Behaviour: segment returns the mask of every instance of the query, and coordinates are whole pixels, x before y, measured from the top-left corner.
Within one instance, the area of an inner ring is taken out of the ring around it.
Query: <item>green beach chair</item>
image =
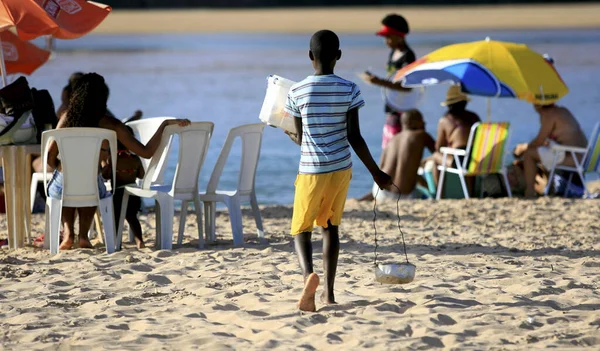
[[[510,124],[507,122],[499,123],[477,123],[472,125],[467,145],[466,150],[443,147],[439,149],[445,159],[448,155],[452,155],[454,160],[454,165],[448,168],[445,164],[438,166],[440,177],[436,195],[436,199],[441,199],[443,192],[446,172],[458,175],[465,199],[469,199],[469,195],[465,180],[465,176],[474,176],[492,174],[501,174],[505,182],[506,189],[509,197],[513,197],[508,181],[504,159],[505,155],[504,151],[509,138],[509,128]]]

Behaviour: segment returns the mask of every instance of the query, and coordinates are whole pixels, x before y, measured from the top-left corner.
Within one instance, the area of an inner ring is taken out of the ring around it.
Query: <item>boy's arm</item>
[[[302,118],[294,117],[294,121],[296,129],[296,133],[292,133],[285,130],[285,134],[287,134],[293,142],[300,146],[302,143]]]
[[[384,188],[392,183],[390,176],[380,170],[373,158],[360,132],[360,129],[358,115],[358,108],[353,108],[347,112],[347,134],[349,143],[357,155],[369,171],[380,188]]]

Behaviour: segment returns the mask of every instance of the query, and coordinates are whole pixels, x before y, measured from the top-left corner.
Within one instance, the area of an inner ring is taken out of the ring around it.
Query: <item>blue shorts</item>
[[[55,199],[62,199],[63,185],[63,174],[57,170],[55,170],[51,179],[48,183],[48,189],[47,187],[48,196]],[[111,194],[108,192],[104,183],[104,180],[99,173],[97,178],[98,182],[99,198],[102,199],[107,197]]]

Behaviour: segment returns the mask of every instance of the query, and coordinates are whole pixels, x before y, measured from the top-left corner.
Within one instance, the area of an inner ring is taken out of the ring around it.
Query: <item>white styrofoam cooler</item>
[[[267,88],[265,98],[259,116],[260,120],[268,125],[280,128],[292,133],[296,133],[294,118],[284,113],[284,109],[286,102],[288,93],[291,87],[295,82],[285,78],[275,75],[270,75],[267,79]]]

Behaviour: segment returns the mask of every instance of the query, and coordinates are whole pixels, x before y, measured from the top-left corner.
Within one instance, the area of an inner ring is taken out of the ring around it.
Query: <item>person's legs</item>
[[[63,239],[60,245],[60,250],[67,250],[71,249],[74,239],[74,228],[75,216],[76,208],[70,207],[62,207],[62,213],[61,218],[63,226]],[[47,232],[46,235],[50,235]]]
[[[323,197],[322,207],[317,218],[317,225],[322,226],[323,244],[323,261],[325,276],[325,288],[320,300],[326,304],[335,304],[334,290],[334,286],[340,247],[339,238],[339,229],[346,200],[350,181],[352,176],[352,170],[346,170],[333,173]]]
[[[89,240],[88,236],[88,232],[91,226],[97,207],[86,207],[78,208],[79,222],[79,244],[80,248],[93,248]]]
[[[294,236],[294,244],[304,279],[304,288],[297,305],[298,309],[308,312],[312,312],[316,311],[315,296],[320,280],[317,274],[313,272],[312,248],[311,237],[312,232],[303,232]]]
[[[294,236],[294,243],[295,249],[299,262],[305,282],[308,277],[313,271],[313,256],[312,258],[313,250],[311,241],[312,233],[310,232],[304,232]]]
[[[129,199],[126,214],[126,219],[129,225],[129,229],[134,235],[137,247],[140,248],[144,248],[145,246],[143,240],[141,224],[140,223],[137,216],[139,209],[141,205],[141,199],[136,196],[130,196]]]
[[[304,279],[304,288],[297,306],[302,311],[314,312],[316,310],[315,301],[315,294],[319,284],[319,278],[317,274],[313,272],[312,247],[311,239],[313,226],[316,218],[318,214],[329,175],[327,174],[320,175],[306,174],[302,174],[297,177],[295,185],[296,189],[294,201],[293,213],[291,233],[294,237],[295,248],[303,275]]]
[[[326,304],[335,304],[334,289],[335,278],[339,254],[339,249],[340,245],[339,238],[339,226],[333,225],[329,222],[328,228],[324,228],[322,233],[323,237],[323,260],[325,275],[325,288],[321,298],[322,302]]]
[[[525,194],[525,198],[534,198],[536,195],[535,188],[537,169],[537,164],[540,160],[538,152],[536,148],[528,148],[523,154],[523,166],[526,185]]]

